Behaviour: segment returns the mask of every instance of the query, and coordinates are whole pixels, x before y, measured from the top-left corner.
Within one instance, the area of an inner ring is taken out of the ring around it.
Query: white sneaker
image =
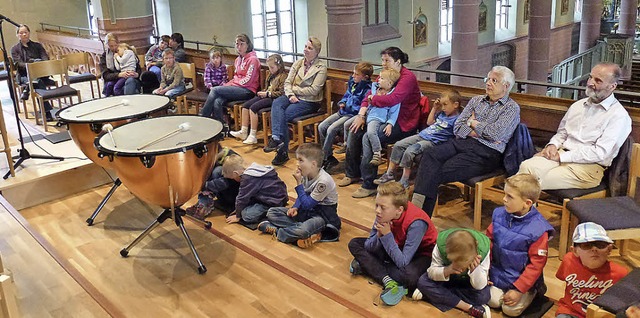
[[[422,300],[423,296],[419,289],[416,288],[413,294],[412,295],[412,299],[417,301]]]
[[[238,131],[232,131],[231,130],[230,135],[236,138],[241,140],[245,140],[247,137],[247,132],[243,132],[242,130]]]
[[[243,144],[254,145],[252,144],[257,144],[257,140],[256,136],[250,135],[246,137],[246,138],[243,142]]]

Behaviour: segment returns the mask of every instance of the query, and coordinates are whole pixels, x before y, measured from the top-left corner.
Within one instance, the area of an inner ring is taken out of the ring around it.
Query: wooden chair
[[[323,103],[326,107],[321,107],[316,113],[300,117],[293,120],[292,123],[288,123],[289,128],[294,132],[290,139],[290,149],[305,142],[304,133],[304,127],[311,125],[314,127],[314,131],[313,142],[318,142],[317,134],[317,128],[318,124],[331,115],[334,102],[332,98],[333,95],[342,97],[346,89],[346,85],[344,81],[336,80],[327,80],[324,87],[324,98]],[[271,123],[270,108],[266,108],[259,111],[258,114],[262,118],[264,133],[263,139],[265,146],[268,142],[268,139],[271,134]]]
[[[39,102],[41,118],[45,131],[49,131],[48,130],[44,105],[45,100],[46,101],[76,96],[81,103],[81,95],[80,91],[74,89],[69,86],[66,60],[50,60],[26,64],[31,96]],[[56,75],[61,77],[62,85],[53,89],[34,89],[33,82],[41,77],[56,76]]]
[[[77,53],[72,53],[61,56],[60,58],[65,59],[68,66],[78,66],[78,75],[69,75],[69,84],[73,84],[80,83],[89,82],[91,90],[92,98],[96,98],[94,90],[93,83],[95,81],[97,88],[98,98],[102,97],[101,96],[100,85],[99,80],[99,76],[92,73],[90,69],[89,60],[89,53],[85,52],[75,52]],[[84,66],[84,72],[81,71]]]
[[[507,172],[503,165],[500,168],[485,174],[461,181],[464,186],[464,198],[469,202],[473,196],[473,212],[474,213],[473,222],[475,230],[481,230],[482,226],[481,224],[482,210],[482,201],[485,191],[490,188],[504,182],[507,177]],[[525,125],[521,123],[516,131],[516,134],[520,129],[529,131]],[[436,215],[437,203],[434,207],[433,215]],[[512,137],[508,144],[514,143],[514,137]]]
[[[199,114],[200,107],[204,105],[208,97],[208,92],[203,88],[196,87],[194,90],[186,94],[185,99],[184,98],[186,112],[189,113],[189,104],[193,104],[195,107],[195,114]],[[227,73],[229,78],[233,77],[234,69],[234,65],[227,65]],[[195,84],[198,81],[194,81]]]
[[[8,318],[21,317],[21,315],[17,304],[15,287],[14,285],[13,278],[9,271],[5,270],[0,256],[0,317],[4,318]]]
[[[234,121],[234,130],[240,130],[241,122],[241,114],[242,106],[247,100],[238,100],[234,101],[227,102],[227,108],[230,114]],[[259,90],[266,89],[264,88],[266,77],[267,79],[266,71],[261,69],[259,79],[259,83],[261,83]],[[233,77],[232,75],[228,78],[230,79]]]
[[[20,103],[22,103],[22,110],[24,113],[25,119],[30,119],[29,114],[27,110],[27,105],[26,101],[22,100],[21,97],[22,93],[20,85],[17,78],[17,71],[14,63],[11,57],[7,58],[9,59],[4,64],[5,70],[8,76],[7,80],[12,80],[14,89],[14,95],[18,104],[18,111],[21,111],[20,107]],[[0,53],[0,59],[2,56]],[[8,81],[8,85],[11,85]]]
[[[182,70],[185,81],[186,89],[181,93],[175,96],[177,105],[178,113],[188,113],[188,109],[186,100],[187,94],[193,91],[196,84],[196,68],[194,63],[178,63],[178,64]]]
[[[2,105],[0,101],[0,104],[0,134],[2,138],[3,145],[0,149],[1,152],[4,152],[7,159],[10,174],[15,177],[14,163],[12,159],[11,149],[8,138],[4,117],[4,113],[1,109],[2,109]]]
[[[629,174],[627,192],[626,196],[574,200],[565,203],[566,208],[562,212],[560,243],[559,249],[561,259],[567,251],[571,234],[576,225],[580,222],[594,222],[601,225],[607,231],[607,235],[613,240],[621,240],[636,239],[640,238],[640,189],[637,185],[640,174],[640,144],[634,143],[629,167]],[[626,255],[626,249],[627,241],[622,241],[619,247],[621,256]]]
[[[140,67],[143,72],[146,70],[145,59],[145,55],[143,54],[137,54],[138,62],[138,63]]]
[[[290,148],[298,146],[306,142],[304,134],[304,128],[311,125],[314,125],[321,122],[331,114],[333,104],[331,98],[332,87],[335,85],[332,80],[326,80],[324,88],[324,107],[321,106],[316,113],[311,114],[295,118],[288,124],[293,133],[290,139]],[[314,134],[313,141],[317,140],[317,130]]]

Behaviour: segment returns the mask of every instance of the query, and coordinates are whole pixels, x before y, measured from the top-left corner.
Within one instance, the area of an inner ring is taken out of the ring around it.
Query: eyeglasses
[[[603,249],[607,248],[610,244],[610,243],[602,241],[592,241],[594,242],[578,243],[574,244],[581,249],[584,250],[589,250],[593,248],[594,246],[598,249]]]
[[[496,84],[498,83],[498,79],[494,78],[490,78],[486,77],[483,79],[484,83],[488,83],[487,82],[491,81],[492,84]]]

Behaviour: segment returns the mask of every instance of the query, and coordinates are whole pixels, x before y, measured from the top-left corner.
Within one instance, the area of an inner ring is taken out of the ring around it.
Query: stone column
[[[360,60],[362,56],[362,30],[361,13],[364,6],[364,0],[325,0],[327,13],[328,33],[327,54],[331,57],[347,59]],[[355,65],[352,63],[331,62],[329,67],[352,70]]]
[[[636,25],[637,13],[638,0],[622,0],[621,2],[619,22],[618,34],[622,34],[635,36],[635,29]]]
[[[547,77],[549,69],[549,49],[551,14],[551,1],[530,1],[530,8],[529,34],[528,47],[528,66],[527,79],[540,82],[547,82]],[[546,95],[546,86],[527,85],[527,93],[533,94]]]
[[[137,54],[145,54],[148,49],[151,45],[149,38],[153,35],[154,25],[154,20],[153,13],[150,1],[105,0],[95,1],[94,7],[99,5],[99,10],[96,10],[97,22],[100,35],[103,40],[105,35],[111,32],[117,35],[120,41],[135,46],[137,50]]]
[[[453,18],[451,52],[451,71],[455,73],[477,74],[478,36],[478,28],[479,2],[476,0],[457,0],[453,2]],[[477,86],[481,83],[477,79],[467,78],[452,75],[451,84],[455,85],[470,86]]]
[[[579,53],[583,52],[594,46],[600,34],[601,17],[603,10],[603,4],[602,0],[584,0],[583,3],[582,14],[582,18],[580,30]]]

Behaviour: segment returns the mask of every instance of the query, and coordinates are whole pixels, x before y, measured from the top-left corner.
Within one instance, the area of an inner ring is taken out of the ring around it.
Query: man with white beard
[[[522,162],[518,173],[530,173],[537,177],[543,190],[580,188],[585,189],[595,187],[600,183],[605,169],[609,167],[631,131],[631,119],[627,112],[613,94],[621,74],[620,66],[613,63],[600,63],[592,68],[587,84],[586,93],[588,97],[577,101],[571,105],[561,122],[557,132],[543,150],[530,159]]]

